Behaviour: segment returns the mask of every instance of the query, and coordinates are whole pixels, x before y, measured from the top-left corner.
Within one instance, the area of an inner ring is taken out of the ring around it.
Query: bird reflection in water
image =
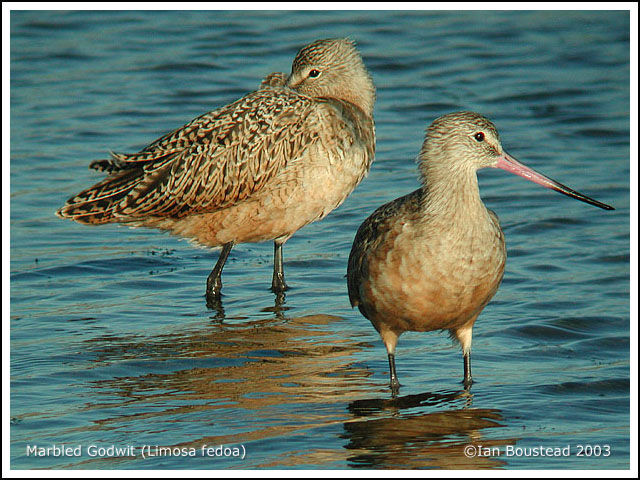
[[[345,321],[340,317],[320,314],[300,317],[285,317],[282,308],[275,316],[268,318],[243,318],[227,316],[221,321],[198,323],[196,327],[188,327],[154,336],[100,336],[87,342],[83,348],[95,356],[91,369],[109,369],[111,365],[120,365],[117,376],[93,382],[95,396],[89,401],[91,409],[111,408],[120,404],[130,407],[140,401],[140,410],[149,412],[124,415],[118,410],[118,416],[100,419],[101,426],[116,425],[144,417],[144,423],[172,419],[175,415],[199,413],[213,417],[224,426],[227,405],[234,404],[234,410],[262,419],[252,423],[252,437],[269,437],[277,432],[285,434],[310,423],[320,422],[339,411],[344,413],[344,404],[361,397],[376,384],[367,381],[372,372],[354,361],[354,355],[370,345],[356,338],[344,338],[335,334],[335,323]],[[314,408],[289,408],[291,401],[297,404],[318,402],[338,405],[333,412],[322,413]],[[144,371],[129,366],[133,359],[135,364],[145,363]],[[227,444],[235,439],[225,435]],[[109,401],[100,400],[104,394]]]
[[[262,312],[273,312],[278,319],[284,319],[284,312],[290,308],[285,306],[286,298],[285,292],[276,292],[274,295],[274,303],[273,307],[265,307],[259,310]],[[215,314],[212,318],[218,321],[223,321],[225,318],[225,310],[223,304],[222,295],[218,296],[206,296],[206,304],[207,308],[215,312]]]
[[[350,453],[348,457],[349,466],[357,468],[380,468],[401,469],[414,468],[481,469],[501,468],[506,463],[499,458],[488,456],[465,456],[464,448],[469,444],[497,447],[514,443],[516,439],[505,439],[484,433],[503,426],[500,409],[472,408],[472,396],[467,389],[441,393],[426,393],[388,398],[358,400],[350,403],[349,410],[354,416],[353,421],[344,423],[344,437],[349,442],[344,446]]]
[[[503,466],[498,458],[467,459],[461,450],[471,441],[491,446],[514,442],[483,433],[502,425],[499,410],[471,408],[471,395],[463,390],[388,398],[370,369],[357,359],[371,346],[368,336],[336,335],[337,322],[345,322],[341,317],[320,314],[289,318],[281,312],[268,318],[227,316],[214,323],[206,318],[162,334],[127,336],[104,335],[85,342],[83,349],[92,359],[91,369],[101,379],[90,382],[84,414],[94,417],[89,434],[96,436],[96,431],[117,429],[126,432],[158,431],[159,425],[170,425],[171,438],[161,434],[157,441],[161,447],[199,448],[203,445],[230,445],[271,442],[286,438],[300,438],[300,448],[277,448],[269,456],[265,451],[243,461],[240,468],[279,468],[293,466],[343,466],[385,468],[445,467],[450,468],[494,468]],[[86,459],[86,467],[98,465],[107,468],[125,459]],[[345,442],[330,448],[336,442],[321,442],[326,435],[343,437]],[[194,435],[193,424],[209,424],[213,427]],[[370,399],[378,393],[383,397]]]

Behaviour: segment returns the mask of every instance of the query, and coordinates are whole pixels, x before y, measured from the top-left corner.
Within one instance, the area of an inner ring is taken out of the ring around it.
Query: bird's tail
[[[143,172],[141,168],[114,170],[108,177],[67,200],[66,204],[56,212],[57,216],[70,219],[83,224],[101,224],[124,220],[117,214],[124,200],[139,183]]]

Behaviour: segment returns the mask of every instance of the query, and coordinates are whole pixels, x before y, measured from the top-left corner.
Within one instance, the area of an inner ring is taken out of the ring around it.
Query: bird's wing
[[[266,186],[288,162],[300,158],[309,147],[320,141],[349,146],[361,132],[355,132],[351,126],[343,121],[341,109],[332,102],[320,102],[285,88],[258,90],[225,107],[203,115],[184,126],[160,138],[139,152],[131,155],[116,155],[113,160],[112,174],[101,182],[73,197],[58,214],[68,217],[86,216],[97,219],[93,204],[109,213],[103,221],[112,221],[117,218],[133,219],[148,216],[181,217],[191,214],[210,212],[231,205],[248,197]]]

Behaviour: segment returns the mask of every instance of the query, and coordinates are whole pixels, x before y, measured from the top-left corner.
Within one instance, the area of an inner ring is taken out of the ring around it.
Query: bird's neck
[[[367,71],[363,68],[354,78],[352,83],[348,87],[341,90],[336,90],[334,96],[339,99],[349,102],[361,109],[367,116],[372,117],[376,95],[375,87],[371,78]]]
[[[486,222],[488,218],[488,212],[480,196],[477,177],[475,169],[464,169],[454,170],[445,165],[441,166],[437,165],[422,168],[423,192],[423,199],[422,206],[426,216],[432,224],[440,224],[442,228],[450,227],[467,229],[474,226],[479,222]]]
[[[364,89],[357,91],[351,91],[345,92],[338,98],[348,102],[356,106],[369,117],[373,118],[373,108],[375,100],[375,90],[371,88],[372,89]]]

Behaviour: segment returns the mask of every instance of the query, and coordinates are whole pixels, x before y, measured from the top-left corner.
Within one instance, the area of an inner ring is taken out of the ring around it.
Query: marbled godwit
[[[505,240],[497,216],[485,207],[479,194],[476,170],[487,167],[500,168],[577,199],[608,210],[613,208],[583,195],[526,167],[505,152],[500,143],[497,130],[491,122],[479,114],[468,112],[457,112],[437,118],[428,129],[420,154],[421,188],[378,208],[360,227],[355,237],[348,264],[348,291],[352,306],[358,306],[363,315],[369,319],[380,334],[388,352],[391,388],[395,394],[399,386],[395,365],[395,351],[398,338],[405,331],[447,330],[462,346],[464,365],[464,385],[468,388],[472,382],[470,363],[472,328],[477,317],[496,292],[503,276],[506,258]]]
[[[205,114],[176,130],[165,135],[136,154],[113,154],[111,159],[92,162],[90,167],[110,173],[106,179],[70,198],[57,214],[84,224],[125,223],[130,225],[160,228],[210,247],[223,246],[220,256],[207,281],[207,300],[219,300],[222,270],[232,247],[238,243],[274,240],[274,267],[272,290],[278,294],[287,289],[282,265],[282,246],[298,229],[325,216],[341,204],[367,173],[374,157],[375,143],[373,113],[375,86],[353,42],[346,39],[327,39],[317,41],[301,49],[293,61],[291,74],[273,73],[265,77],[259,89],[226,106]]]

